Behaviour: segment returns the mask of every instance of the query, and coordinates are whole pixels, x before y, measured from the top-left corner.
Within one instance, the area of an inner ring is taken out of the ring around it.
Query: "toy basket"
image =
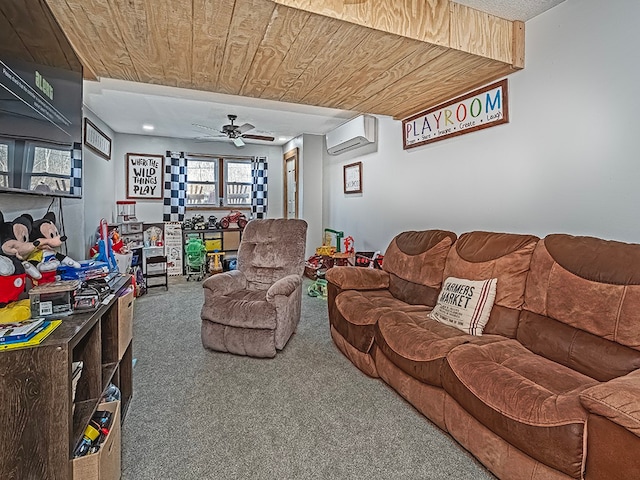
[[[324,274],[329,267],[333,266],[331,258],[320,255],[312,255],[305,263],[304,275],[309,278],[313,280],[317,280],[319,278],[324,278]]]

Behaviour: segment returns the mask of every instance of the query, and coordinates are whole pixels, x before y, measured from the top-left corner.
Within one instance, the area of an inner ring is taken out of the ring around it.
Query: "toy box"
[[[72,313],[75,293],[80,289],[81,283],[79,280],[69,280],[65,281],[60,281],[39,285],[30,289],[29,294],[31,310],[31,317],[36,318],[44,316],[57,315],[64,315]]]
[[[222,240],[220,239],[206,239],[205,242],[205,247],[207,251],[222,250]]]

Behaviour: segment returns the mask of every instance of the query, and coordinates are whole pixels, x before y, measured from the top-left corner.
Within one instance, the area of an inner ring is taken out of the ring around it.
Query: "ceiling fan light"
[[[245,145],[245,142],[239,137],[237,137],[233,139],[233,142],[236,147],[241,147]]]

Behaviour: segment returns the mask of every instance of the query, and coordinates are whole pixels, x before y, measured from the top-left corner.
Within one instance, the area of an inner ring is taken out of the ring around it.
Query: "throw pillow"
[[[457,328],[469,334],[480,336],[489,318],[496,294],[497,278],[478,281],[450,277],[445,280],[436,305],[429,315],[432,319]]]

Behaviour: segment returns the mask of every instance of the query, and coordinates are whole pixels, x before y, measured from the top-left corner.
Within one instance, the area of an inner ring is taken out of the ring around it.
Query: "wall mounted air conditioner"
[[[326,134],[327,152],[332,155],[337,155],[353,149],[373,143],[376,139],[376,118],[369,115],[361,115],[343,124]]]

